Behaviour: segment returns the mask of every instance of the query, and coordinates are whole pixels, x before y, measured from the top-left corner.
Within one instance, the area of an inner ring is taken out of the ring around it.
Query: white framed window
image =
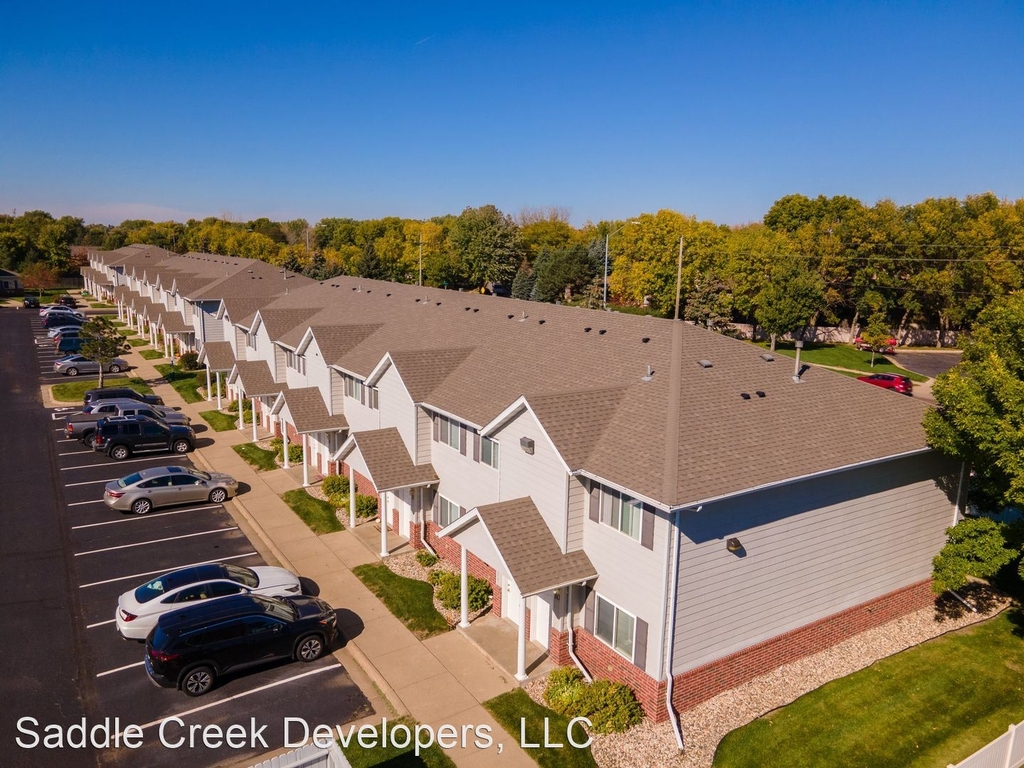
[[[497,469],[499,465],[499,443],[488,437],[481,437],[480,454],[480,458],[481,462]]]
[[[603,491],[601,499],[601,521],[606,524],[639,541],[641,536],[642,510],[642,505],[640,501],[615,491]]]
[[[448,445],[456,450],[461,451],[462,443],[462,432],[461,425],[457,422],[442,416],[438,416],[439,422],[439,441]]]
[[[595,595],[596,608],[595,635],[621,654],[632,660],[634,655],[634,643],[636,620],[634,616],[619,608],[612,603],[599,596]]]
[[[252,333],[246,332],[245,335],[245,343],[246,347],[256,350],[257,348],[257,335]]]
[[[361,402],[363,397],[363,382],[351,376],[345,375],[345,395]]]
[[[377,410],[379,409],[379,390],[375,387],[366,386],[367,398],[367,405],[370,409]]]
[[[437,521],[440,526],[445,527],[460,517],[460,509],[458,505],[442,496],[438,496],[438,517]]]
[[[286,349],[286,366],[304,375],[305,373],[305,357]]]

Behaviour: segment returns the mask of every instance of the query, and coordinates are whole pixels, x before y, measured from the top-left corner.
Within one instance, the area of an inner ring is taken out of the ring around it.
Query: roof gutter
[[[763,484],[733,492],[718,495],[676,505],[672,505],[670,511],[674,512],[704,505],[727,499],[734,498],[758,492],[764,490],[780,487],[816,478],[824,477],[854,469],[861,468],[935,451],[932,447],[925,447],[902,453],[884,457],[867,460],[781,480]]]

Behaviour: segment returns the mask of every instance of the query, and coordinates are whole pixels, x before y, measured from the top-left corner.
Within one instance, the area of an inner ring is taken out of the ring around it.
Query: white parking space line
[[[112,619],[104,621],[91,624],[86,626],[87,629],[94,628],[111,624],[115,623],[117,619]]]
[[[79,502],[70,503],[66,505],[70,507],[92,504],[104,504],[104,499],[98,499],[100,500],[95,500]]]
[[[103,677],[112,674],[137,667],[144,666],[144,661],[134,663],[95,674],[97,678]]]
[[[119,461],[117,465],[126,465],[146,461],[152,461],[157,460],[162,461],[166,461],[168,457],[167,453],[158,455],[127,460]],[[61,471],[95,468],[98,465],[79,465],[81,466],[63,467],[62,466]],[[172,457],[177,454],[171,454]]]
[[[80,589],[108,584],[113,582],[140,578],[157,574],[165,573],[186,568],[202,565],[229,561],[257,555],[257,552],[252,551],[243,554],[210,560],[195,562],[163,569],[123,576],[80,585]]]
[[[63,485],[67,488],[102,483],[104,484],[118,479],[120,478],[112,478],[99,480],[87,481],[74,483],[70,483]]]
[[[142,546],[176,540],[225,532],[234,530],[238,530],[237,525],[232,527],[222,528],[178,536],[146,541],[123,545],[75,553],[76,557]]]
[[[72,451],[68,452],[58,453],[58,457],[75,455],[92,454],[96,452],[93,450],[81,450],[79,451]]]
[[[327,666],[312,670],[262,686],[230,696],[220,700],[188,710],[176,713],[166,717],[174,716],[181,718],[218,706],[288,683],[314,675],[337,670],[343,668],[339,662]],[[167,718],[158,719],[140,726],[142,730],[158,725]]]
[[[160,513],[153,515],[140,515],[102,522],[72,526],[70,530],[75,530],[100,526],[152,519],[157,519],[166,516],[211,509],[218,508],[220,505],[209,505],[200,507]]]

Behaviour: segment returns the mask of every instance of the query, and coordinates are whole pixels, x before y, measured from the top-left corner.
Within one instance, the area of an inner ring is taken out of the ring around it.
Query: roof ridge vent
[[[771,353],[765,352],[760,355],[761,359],[762,359],[766,362],[770,362],[774,361],[775,357]]]
[[[697,362],[700,367],[706,369],[712,368],[713,364],[710,360],[706,359],[699,359]]]

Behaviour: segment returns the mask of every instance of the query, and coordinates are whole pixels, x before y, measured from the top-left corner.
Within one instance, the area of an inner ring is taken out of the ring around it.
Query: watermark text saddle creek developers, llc
[[[247,724],[237,723],[226,726],[214,724],[185,723],[180,717],[172,716],[143,725],[129,723],[123,725],[120,718],[106,718],[90,726],[86,718],[68,725],[54,724],[41,725],[36,718],[27,716],[18,719],[16,744],[23,749],[138,749],[147,742],[147,732],[154,734],[159,743],[167,749],[189,748],[271,749],[265,738],[266,724],[259,725],[253,716]],[[311,727],[304,718],[286,717],[283,721],[285,749],[299,748],[311,742],[324,749],[337,740],[345,749],[354,744],[364,749],[395,747],[402,750],[412,745],[416,755],[435,744],[443,749],[495,749],[501,754],[504,744],[494,741],[489,724],[440,725],[436,728],[421,724],[388,723],[385,717],[379,726],[365,724],[359,727],[319,724]],[[592,741],[584,728],[592,723],[586,718],[575,718],[569,721],[565,734],[552,732],[547,718],[542,718],[544,738],[536,743],[526,736],[527,718],[520,718],[519,746],[525,749],[546,748],[587,748]]]

